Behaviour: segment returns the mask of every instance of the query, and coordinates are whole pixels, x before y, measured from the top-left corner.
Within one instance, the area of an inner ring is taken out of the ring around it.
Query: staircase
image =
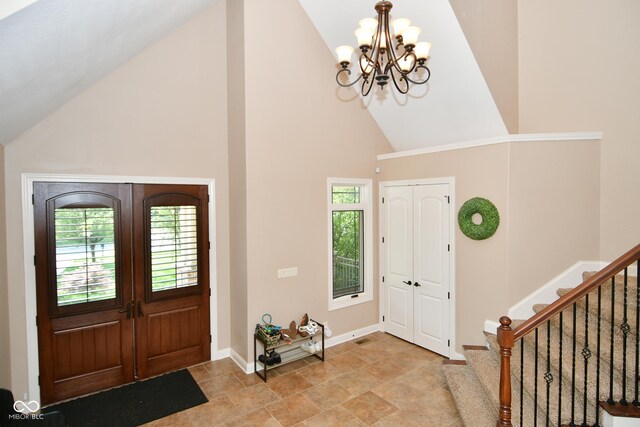
[[[557,290],[559,299],[551,305],[534,305],[535,315],[529,320],[512,320],[503,316],[499,333],[502,337],[486,333],[488,346],[463,346],[466,361],[444,361],[443,370],[465,425],[471,427],[520,425],[525,426],[602,426],[604,409],[616,416],[640,416],[640,404],[638,400],[638,333],[640,298],[637,277],[630,274],[628,266],[634,263],[633,270],[637,268],[640,249],[640,245],[600,272],[587,272],[583,274],[584,283],[576,288]],[[625,256],[623,269],[613,265]]]

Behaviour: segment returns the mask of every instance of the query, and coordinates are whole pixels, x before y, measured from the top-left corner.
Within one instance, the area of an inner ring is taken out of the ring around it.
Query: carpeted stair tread
[[[499,360],[491,348],[490,351],[465,351],[465,356],[470,367],[471,366],[490,399],[491,403],[495,408],[499,407],[499,371],[500,369]],[[512,375],[512,402],[514,403],[512,407],[512,420],[514,425],[520,425],[520,412],[519,408],[520,394],[520,389],[519,376]],[[524,406],[523,417],[525,425],[533,425],[534,421],[534,400],[525,388],[523,396]],[[540,421],[544,415],[538,407],[538,418]],[[490,335],[494,340],[496,336]]]
[[[625,313],[625,280],[623,274],[617,274],[612,288],[611,280],[604,281],[600,288],[600,307],[598,311],[598,290],[591,291],[588,298],[581,298],[575,305],[575,333],[573,329],[574,309],[571,305],[562,312],[562,325],[559,313],[538,328],[537,334],[533,331],[516,343],[511,355],[512,417],[513,425],[527,425],[569,425],[572,421],[579,425],[585,422],[589,425],[602,422],[603,412],[598,403],[608,398],[611,384],[616,402],[624,395],[629,402],[635,398],[636,371],[635,373],[637,330],[638,279],[628,274],[626,282],[626,318]],[[489,351],[474,347],[465,348],[466,366],[449,365],[442,367],[466,426],[493,426],[498,415],[499,395],[500,349],[495,335],[485,332]],[[512,320],[513,329],[523,324],[525,320]],[[584,272],[583,280],[593,277],[596,272]],[[572,290],[560,288],[557,292],[560,297]],[[548,305],[537,305],[532,308],[537,313]],[[519,414],[522,388],[523,414]],[[573,356],[573,338],[575,334],[575,362]],[[558,350],[562,342],[562,356]],[[547,385],[549,397],[547,410]],[[523,364],[523,375],[519,374]],[[599,397],[595,392],[599,387]],[[536,363],[538,372],[535,377]],[[613,358],[611,346],[613,341]]]
[[[597,318],[589,312],[589,328],[588,345],[584,326],[586,313],[583,309],[576,308],[576,354],[579,360],[577,362],[581,368],[576,371],[577,388],[582,391],[584,379],[583,357],[581,353],[587,346],[591,355],[587,370],[588,387],[595,388],[597,345]],[[608,321],[601,319],[600,331],[601,389],[609,389],[609,375],[611,355],[610,343],[611,331],[611,325]],[[563,311],[563,373],[569,380],[571,377],[571,366],[573,322],[573,310],[570,308]],[[614,333],[614,397],[622,395],[623,337]],[[627,366],[626,377],[627,395],[633,391],[635,351],[635,325],[632,334],[628,335],[626,348]],[[556,353],[559,342],[558,336],[560,324],[559,314],[551,319],[552,337],[552,355],[553,363],[557,366],[559,358]],[[546,328],[542,327],[539,332],[545,337],[542,343],[546,343]],[[534,311],[539,312],[546,305],[535,305]],[[529,334],[528,340],[534,340],[533,335]],[[593,400],[595,405],[595,394]]]
[[[498,415],[497,410],[497,406],[487,401],[487,397],[486,392],[475,375],[474,371],[470,366],[464,365],[443,365],[442,369],[446,378],[449,388],[453,396],[464,423],[468,427],[491,427],[495,426]]]
[[[627,276],[627,313],[628,319],[635,319],[637,308],[637,278],[634,276]],[[615,314],[617,319],[622,319],[621,315],[623,311],[624,301],[624,275],[616,275],[615,280],[614,298],[615,306]],[[606,280],[601,287],[601,298],[602,302],[601,311],[601,316],[610,321],[612,317],[611,304],[611,280]],[[590,292],[590,304],[589,309],[590,313],[597,315],[597,304],[591,303],[597,301],[597,290]],[[561,288],[556,293],[561,297],[570,292],[574,288]],[[585,280],[593,276],[596,272],[584,272],[582,278]],[[580,307],[584,309],[586,300],[582,298],[576,302]],[[620,320],[618,324],[623,322]]]
[[[539,352],[538,361],[538,374],[537,381],[534,374],[535,370],[535,350],[528,345],[524,346],[524,366],[523,385],[525,392],[529,394],[532,402],[536,394],[535,387],[537,383],[538,424],[546,422],[547,406],[545,373],[547,373],[546,364],[546,352],[544,359]],[[562,400],[559,399],[558,380],[559,375],[557,369],[552,365],[549,371],[553,378],[549,390],[549,425],[557,425],[558,413],[560,406],[562,410],[562,423],[569,423],[571,419],[571,414],[567,407],[567,402],[571,402],[571,382],[562,381]],[[511,370],[512,376],[520,380],[520,344],[517,344],[513,351],[511,359]],[[591,425],[595,419],[595,405],[587,401],[587,419]],[[576,414],[583,414],[584,403],[581,398],[575,400],[574,410]],[[499,354],[499,347],[495,336],[489,336],[488,341],[495,354]],[[519,397],[512,399],[512,412],[519,411]],[[524,406],[525,411],[534,405],[525,399]],[[525,425],[535,425],[533,421],[527,422],[525,416]],[[516,388],[511,388],[513,393]]]

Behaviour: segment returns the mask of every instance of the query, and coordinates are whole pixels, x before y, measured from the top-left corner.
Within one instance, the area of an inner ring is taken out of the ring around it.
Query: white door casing
[[[450,183],[441,181],[433,184],[385,186],[382,219],[382,233],[384,240],[382,252],[383,262],[383,319],[384,331],[443,355],[449,356],[453,320],[450,296],[452,275],[451,238]]]

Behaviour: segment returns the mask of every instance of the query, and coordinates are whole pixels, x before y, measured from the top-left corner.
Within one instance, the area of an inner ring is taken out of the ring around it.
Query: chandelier
[[[336,81],[342,87],[350,87],[362,80],[361,94],[367,96],[376,82],[383,90],[390,78],[398,91],[403,94],[407,93],[411,84],[424,84],[430,79],[430,70],[425,64],[429,57],[431,42],[417,42],[421,29],[411,25],[410,19],[402,18],[396,19],[389,23],[389,13],[393,6],[390,1],[381,1],[376,4],[375,9],[378,14],[378,19],[366,18],[359,21],[360,28],[355,31],[360,51],[358,61],[359,75],[355,81],[344,83],[340,81],[351,74],[350,66],[354,48],[350,46],[339,46],[336,51],[341,69],[337,72]],[[391,28],[393,29],[393,39]]]

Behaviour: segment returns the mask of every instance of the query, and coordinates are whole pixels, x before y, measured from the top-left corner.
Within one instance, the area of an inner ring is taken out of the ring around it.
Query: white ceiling
[[[6,8],[0,9],[0,84],[0,143],[5,145],[37,123],[60,106],[131,58],[145,47],[173,28],[186,21],[207,6],[221,0],[54,0],[25,1],[11,0]]]
[[[388,87],[381,91],[376,86],[364,103],[396,151],[410,150],[469,140],[509,134],[507,130],[466,39],[448,0],[404,0],[396,2],[392,11],[392,17],[406,17],[422,29],[420,40],[432,42],[433,46],[428,64],[432,74],[427,85],[413,87],[407,95],[400,95]],[[355,47],[356,41],[353,31],[357,28],[358,21],[365,17],[375,17],[374,2],[335,0],[298,0],[305,10],[332,52],[339,45],[349,44]],[[350,92],[346,89],[339,89],[338,96],[348,99]]]

